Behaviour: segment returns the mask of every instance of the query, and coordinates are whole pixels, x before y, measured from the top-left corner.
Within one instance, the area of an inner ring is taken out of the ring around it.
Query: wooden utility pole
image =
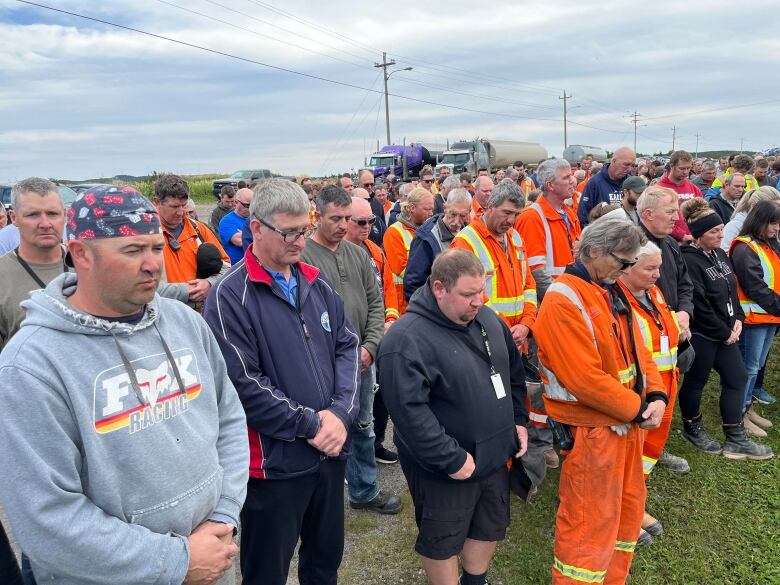
[[[564,134],[564,147],[567,148],[568,146],[567,131],[567,100],[572,98],[572,95],[567,95],[565,89],[563,96],[559,96],[559,99],[563,100],[563,112]]]
[[[676,151],[675,150],[676,134],[676,124],[672,129],[673,134],[672,139],[672,152]]]
[[[384,91],[386,115],[386,131],[387,145],[391,144],[390,132],[389,109],[388,84],[388,73],[387,68],[390,66],[395,65],[395,60],[387,61],[386,52],[383,52],[383,63],[375,63],[375,68],[383,68],[384,86]]]
[[[696,137],[696,141],[695,158],[698,158],[698,151],[699,143],[700,133],[696,133],[695,135]]]
[[[629,116],[632,118],[632,122],[634,126],[634,153],[637,149],[637,128],[638,124],[641,114],[635,111],[635,112]]]

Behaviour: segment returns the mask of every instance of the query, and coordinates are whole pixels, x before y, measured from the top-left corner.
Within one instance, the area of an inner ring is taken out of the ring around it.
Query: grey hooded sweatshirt
[[[180,302],[155,296],[140,322],[133,325],[105,321],[79,311],[65,300],[75,291],[76,274],[63,274],[22,304],[28,314],[20,329],[0,354],[0,496],[21,549],[29,556],[37,581],[54,585],[129,584],[181,585],[189,566],[188,534],[207,519],[237,525],[247,485],[249,457],[245,415],[214,337],[201,317]],[[116,344],[116,338],[135,374],[143,401],[138,398]],[[182,392],[162,340],[166,342],[184,388]]]

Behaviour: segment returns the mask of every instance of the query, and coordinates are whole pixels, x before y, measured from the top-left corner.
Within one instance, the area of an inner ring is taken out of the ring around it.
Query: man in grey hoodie
[[[248,448],[245,416],[216,342],[205,322],[184,304],[155,295],[162,270],[164,242],[155,210],[136,190],[109,187],[77,200],[68,212],[68,260],[77,272],[61,275],[22,304],[28,317],[0,355],[0,409],[5,417],[0,429],[0,494],[19,545],[29,557],[37,581],[61,585],[113,584],[208,585],[234,577],[231,567],[238,548],[231,542],[246,492],[248,473]]]

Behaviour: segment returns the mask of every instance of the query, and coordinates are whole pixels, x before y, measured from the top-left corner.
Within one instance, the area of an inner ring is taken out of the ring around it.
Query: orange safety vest
[[[416,231],[399,220],[392,224],[386,231],[383,239],[383,243],[388,264],[393,275],[393,281],[396,292],[398,309],[399,315],[403,315],[408,304],[403,291],[403,279],[408,260],[411,243]]]
[[[758,242],[750,237],[740,236],[732,241],[730,252],[738,242],[745,244],[756,254],[761,264],[763,275],[763,280],[766,284],[776,295],[780,293],[780,259],[773,249],[767,244]],[[780,315],[774,315],[770,314],[754,301],[747,296],[738,281],[738,296],[741,307],[745,315],[744,323],[747,325],[776,324],[780,323]]]
[[[380,247],[368,239],[363,242],[370,255],[373,267],[375,270],[380,287],[382,291],[385,304],[385,322],[391,322],[397,320],[400,316],[398,308],[397,294],[392,272],[386,260],[385,254]]]
[[[562,217],[550,204],[545,197],[540,197],[536,202],[522,212],[515,223],[515,228],[522,236],[528,256],[528,261],[531,269],[544,268],[546,273],[554,278],[563,273],[567,265],[574,262],[573,247],[575,242],[580,238],[581,230],[579,221],[572,209],[564,205],[563,210],[569,220],[569,227]]]
[[[221,254],[223,262],[230,266],[230,261],[216,235],[204,224],[196,220],[185,217],[183,229],[178,238],[174,238],[167,228],[163,227],[166,243],[164,249],[164,260],[167,283],[184,283],[197,278],[197,251],[201,243],[212,243],[217,247]],[[175,240],[180,244],[180,248],[174,252],[170,245],[170,240]]]
[[[488,298],[486,305],[496,311],[509,327],[520,324],[532,327],[535,321],[537,304],[536,286],[527,261],[522,239],[515,229],[510,229],[506,234],[506,251],[502,246],[498,239],[490,233],[482,219],[477,219],[460,231],[452,241],[450,247],[465,249],[475,254],[483,265],[487,276],[485,290]]]
[[[523,193],[526,198],[530,192],[536,188],[536,186],[533,181],[530,177],[526,177],[526,178],[518,182],[518,185]]]
[[[642,342],[641,331],[636,318],[628,320],[628,315],[613,315],[608,292],[597,284],[573,274],[563,274],[549,287],[539,311],[534,332],[539,349],[540,371],[544,388],[544,402],[547,413],[553,420],[575,426],[592,427],[617,425],[629,423],[639,414],[643,398],[635,390],[637,376],[643,376],[643,395],[647,392],[658,392],[669,396],[651,354]],[[633,330],[634,347],[632,347],[629,327]],[[634,361],[634,353],[639,359],[639,365]]]
[[[470,215],[472,221],[476,219],[481,218],[484,213],[485,209],[481,207],[474,196],[474,193],[471,193],[472,197],[471,204],[472,209]]]

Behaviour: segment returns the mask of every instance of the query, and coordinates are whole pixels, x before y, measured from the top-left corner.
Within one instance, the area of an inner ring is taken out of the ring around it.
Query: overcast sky
[[[699,150],[744,148],[751,151],[778,145],[780,25],[776,2],[758,0],[740,5],[730,1],[657,2],[548,0],[533,2],[515,0],[426,2],[399,0],[394,2],[271,0],[45,0],[41,3],[256,61],[352,85],[356,88],[309,78],[9,0],[0,0],[0,182],[36,175],[72,179],[166,171],[185,173],[228,172],[240,168],[269,168],[277,173],[319,175],[359,168],[378,143],[385,144],[384,105],[382,90],[381,72],[373,66],[384,51],[398,62],[394,68],[414,67],[390,77],[390,115],[392,140],[442,142],[475,137],[539,142],[557,157],[563,150],[562,99],[564,89],[575,97],[569,101],[568,144],[590,144],[608,148],[634,144],[629,112],[642,113],[636,145],[641,152],[665,151],[672,147],[672,126],[677,126],[676,146],[694,151],[699,132]]]

